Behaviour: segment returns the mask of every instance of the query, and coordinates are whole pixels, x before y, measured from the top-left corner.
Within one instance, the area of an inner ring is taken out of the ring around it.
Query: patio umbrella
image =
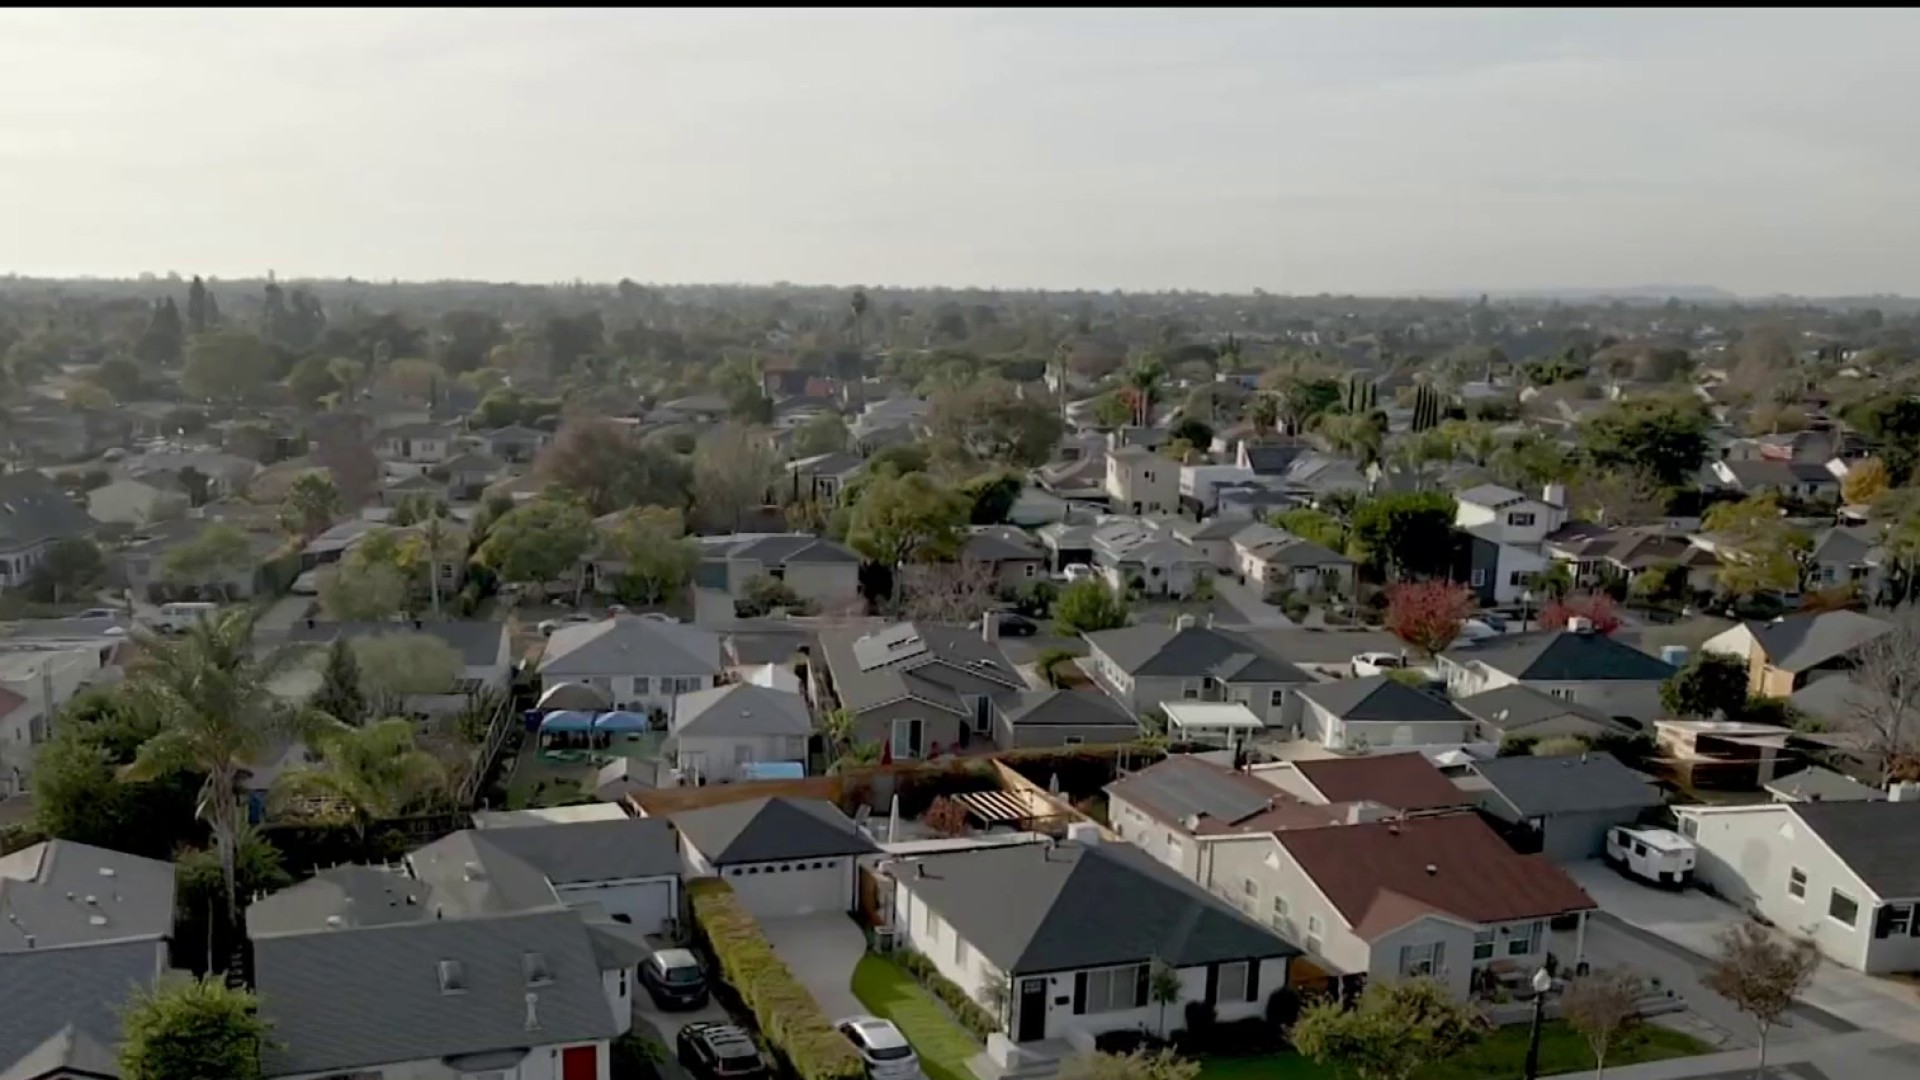
[[[582,711],[555,711],[547,714],[541,722],[541,732],[586,732],[591,730],[593,725],[593,714]]]
[[[612,702],[607,692],[585,683],[573,682],[563,682],[548,688],[537,701],[537,708],[544,710],[584,710],[592,712],[604,711],[611,708]]]
[[[592,721],[593,730],[603,732],[645,732],[651,730],[651,721],[646,715],[628,711],[605,712]]]

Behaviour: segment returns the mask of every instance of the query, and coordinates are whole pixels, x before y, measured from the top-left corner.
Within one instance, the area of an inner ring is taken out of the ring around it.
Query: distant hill
[[[1637,285],[1616,287],[1557,287],[1530,289],[1493,289],[1483,290],[1465,289],[1421,295],[1439,298],[1471,300],[1483,294],[1497,300],[1558,300],[1580,303],[1606,302],[1615,300],[1637,302],[1664,302],[1672,297],[1688,303],[1735,303],[1741,299],[1739,295],[1717,287],[1702,285]]]

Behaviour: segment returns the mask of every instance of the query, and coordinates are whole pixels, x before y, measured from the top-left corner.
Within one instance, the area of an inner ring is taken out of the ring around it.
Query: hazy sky
[[[0,270],[62,275],[155,272],[517,280],[770,281],[1322,292],[1691,283],[1744,292],[1920,292],[1920,21],[1914,11],[1178,11],[0,11]]]

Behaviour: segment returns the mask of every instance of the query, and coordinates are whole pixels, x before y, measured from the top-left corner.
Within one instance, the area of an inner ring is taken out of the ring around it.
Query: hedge
[[[767,1042],[786,1061],[801,1080],[865,1080],[864,1064],[850,1042],[836,1031],[811,995],[799,984],[725,881],[718,879],[698,879],[687,884],[694,923],[717,962],[721,976],[750,1011]]]
[[[930,959],[919,952],[902,949],[895,958],[899,966],[946,1004],[959,1023],[977,1038],[984,1040],[990,1035],[1001,1030],[1001,1026],[991,1012],[969,996],[960,986],[939,973]]]

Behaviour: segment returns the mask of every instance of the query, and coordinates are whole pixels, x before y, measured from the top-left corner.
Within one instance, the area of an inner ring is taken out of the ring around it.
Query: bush
[[[771,1048],[786,1061],[801,1080],[865,1080],[864,1064],[849,1042],[836,1031],[817,1003],[797,981],[763,935],[758,924],[737,900],[731,887],[719,878],[690,881],[687,889],[697,930],[717,961],[719,973],[751,1013]]]
[[[1291,1026],[1298,1016],[1303,1004],[1299,995],[1289,987],[1284,987],[1273,992],[1267,1000],[1264,1015],[1268,1024],[1278,1029],[1283,1030]]]
[[[1096,1052],[1124,1056],[1141,1051],[1152,1053],[1168,1046],[1167,1041],[1150,1032],[1134,1029],[1103,1032],[1096,1034],[1094,1039]]]
[[[903,949],[893,957],[896,963],[948,1006],[962,1026],[979,1039],[984,1040],[1002,1027],[996,1017],[971,997],[959,986],[939,973],[930,959],[918,952]]]
[[[1217,1024],[1217,1015],[1215,1007],[1210,1003],[1203,1000],[1188,1001],[1184,1009],[1185,1029],[1188,1041],[1205,1046]]]

